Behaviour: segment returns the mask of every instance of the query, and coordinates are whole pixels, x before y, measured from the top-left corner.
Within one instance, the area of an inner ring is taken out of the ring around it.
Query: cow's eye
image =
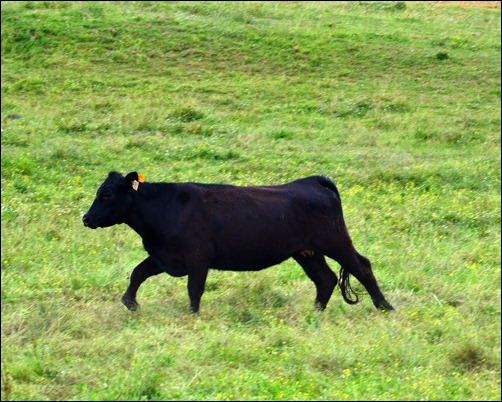
[[[104,201],[108,201],[112,199],[113,197],[113,195],[109,193],[106,193],[102,195],[102,200]]]

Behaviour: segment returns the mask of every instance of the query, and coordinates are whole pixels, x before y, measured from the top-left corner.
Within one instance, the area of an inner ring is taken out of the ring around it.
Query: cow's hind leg
[[[349,298],[349,293],[353,292],[350,286],[348,274],[352,274],[365,288],[371,297],[376,308],[387,311],[395,309],[387,302],[378,285],[372,270],[370,261],[365,257],[361,255],[351,246],[342,252],[339,251],[327,256],[334,259],[341,265],[341,280],[340,285],[342,292],[345,301],[352,304],[357,303],[357,295],[355,301]]]
[[[307,275],[314,283],[316,287],[317,293],[315,301],[315,307],[319,310],[324,310],[337,284],[338,280],[337,276],[329,267],[323,255],[310,250],[303,250],[293,255],[293,257],[301,266]]]
[[[139,305],[136,300],[136,295],[139,287],[145,280],[151,276],[164,272],[160,266],[149,256],[139,264],[135,268],[132,273],[130,279],[130,283],[127,289],[122,298],[122,302],[130,311],[134,311],[138,309]]]

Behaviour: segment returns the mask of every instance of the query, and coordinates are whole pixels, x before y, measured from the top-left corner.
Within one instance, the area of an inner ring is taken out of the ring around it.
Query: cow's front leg
[[[206,279],[208,274],[208,267],[199,267],[189,271],[188,278],[188,293],[190,301],[190,308],[191,312],[196,313],[199,311],[200,303],[201,298],[204,292]]]
[[[138,309],[139,305],[136,300],[136,295],[138,290],[140,286],[145,280],[151,276],[156,275],[163,272],[162,268],[155,262],[151,256],[149,256],[134,268],[130,278],[130,283],[122,298],[122,302],[130,311],[134,311]]]

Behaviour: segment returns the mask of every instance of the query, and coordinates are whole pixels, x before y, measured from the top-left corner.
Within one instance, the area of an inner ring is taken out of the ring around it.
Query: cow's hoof
[[[385,300],[383,300],[376,304],[376,306],[377,308],[383,311],[391,312],[396,310]]]
[[[139,304],[136,301],[136,300],[124,296],[121,300],[123,304],[127,307],[127,309],[131,311],[135,311],[139,308]]]
[[[199,307],[198,305],[196,306],[191,305],[189,310],[191,314],[195,314],[195,315],[199,314]]]

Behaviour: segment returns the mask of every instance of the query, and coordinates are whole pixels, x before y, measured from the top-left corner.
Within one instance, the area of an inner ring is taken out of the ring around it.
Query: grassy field
[[[501,338],[500,307],[500,7],[475,7],[437,2],[104,2],[2,1],[1,206],[2,287],[1,397],[10,400],[500,400]],[[347,225],[358,250],[369,258],[384,294],[397,311],[393,315],[377,312],[366,293],[355,307],[345,304],[337,289],[324,313],[314,312],[315,287],[293,260],[259,273],[210,272],[199,315],[189,314],[185,279],[161,275],[148,279],[138,293],[141,310],[131,313],[119,302],[131,271],[145,256],[140,239],[127,225],[92,231],[80,223],[98,187],[110,170],[143,172],[150,181],[192,181],[240,184],[280,184],[306,175],[323,174],[335,180],[342,196]]]

